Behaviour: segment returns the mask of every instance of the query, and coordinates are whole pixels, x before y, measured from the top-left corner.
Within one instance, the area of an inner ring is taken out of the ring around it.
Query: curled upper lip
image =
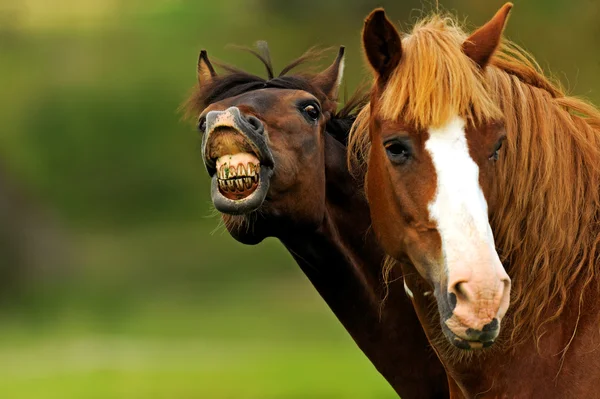
[[[216,161],[209,152],[209,145],[214,133],[221,129],[230,129],[241,135],[263,167],[272,168],[274,164],[273,157],[265,139],[264,132],[262,125],[258,128],[242,117],[237,107],[231,107],[224,111],[210,111],[206,116],[206,132],[203,137],[202,148],[204,162],[208,172],[211,177],[216,173]]]
[[[261,154],[261,152],[253,142],[246,137],[243,133],[236,129],[236,133],[241,135],[244,139],[244,140],[250,147],[251,151],[243,151],[245,152],[249,152],[256,156],[259,161],[262,165],[266,165],[265,158]],[[205,164],[209,170],[209,174],[212,176],[216,171],[216,165],[218,157],[217,156],[213,156],[207,151],[205,158]],[[233,155],[231,154],[221,154],[224,155]],[[207,141],[207,145],[209,144]]]

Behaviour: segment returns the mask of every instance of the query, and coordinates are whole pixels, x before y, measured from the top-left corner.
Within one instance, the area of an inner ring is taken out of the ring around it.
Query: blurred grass
[[[94,281],[81,286],[59,281],[39,282],[19,298],[19,304],[3,311],[0,321],[0,398],[215,398],[393,398],[395,394],[364,356],[277,242],[264,242],[266,268],[244,271],[240,264],[253,268],[246,260],[258,248],[242,246],[219,232],[213,234],[198,225],[137,229],[116,234],[79,234],[73,255],[81,267],[75,271],[78,281]],[[181,249],[162,254],[147,249],[161,247]],[[178,275],[160,279],[166,265]],[[118,260],[125,268],[105,267]],[[211,267],[197,268],[199,257]],[[231,246],[237,250],[223,255]],[[202,247],[195,245],[199,240],[205,241]],[[286,266],[276,263],[284,258]],[[204,244],[214,251],[204,251]]]
[[[394,397],[392,392],[359,353],[348,350],[348,345],[342,334],[328,333],[327,328],[320,327],[320,334],[330,335],[330,339],[310,340],[312,333],[295,331],[294,324],[282,325],[277,313],[257,311],[263,304],[254,302],[257,308],[247,308],[253,315],[252,319],[240,318],[238,308],[221,308],[216,319],[210,310],[188,306],[186,314],[174,313],[176,317],[158,320],[136,313],[127,322],[135,326],[132,331],[101,335],[92,335],[62,331],[40,339],[24,340],[20,330],[12,330],[20,343],[15,346],[16,337],[5,332],[0,337],[3,342],[13,342],[10,346],[0,344],[0,386],[4,397],[11,398],[263,398],[379,398]],[[205,323],[221,322],[220,328],[228,326],[234,330],[243,329],[250,322],[253,327],[277,333],[270,336],[252,334],[233,337],[215,337]],[[294,323],[309,323],[317,327],[320,317],[294,317]],[[204,319],[204,323],[189,323],[173,324],[173,320],[186,320],[191,315]],[[161,327],[167,322],[178,333],[173,337]],[[149,331],[154,331],[156,326],[163,337],[146,337]],[[190,327],[189,336],[180,336],[181,329]],[[64,320],[67,331],[74,327]],[[150,308],[147,312],[157,311]]]
[[[118,303],[98,313],[99,304],[85,304],[85,295],[74,295],[76,304],[58,309],[45,309],[43,318],[32,322],[30,314],[26,320],[3,318],[0,349],[0,390],[2,397],[19,398],[244,398],[384,398],[394,397],[393,392],[353,344],[347,335],[306,284],[296,286],[295,280],[283,280],[245,284],[238,291],[228,284],[227,291],[207,296],[200,302],[193,296],[159,293],[155,296],[148,295],[142,302],[129,300],[123,308]],[[273,286],[273,293],[265,290]]]
[[[182,341],[175,343],[167,341],[127,341],[99,338],[82,342],[52,343],[52,347],[30,348],[36,353],[20,351],[19,358],[2,377],[5,397],[20,398],[223,398],[378,398],[394,397],[373,373],[364,373],[360,366],[364,359],[349,355],[344,346],[338,348],[313,344],[287,345],[265,345],[240,342],[236,345],[210,342]],[[23,371],[23,356],[29,356],[36,359],[36,367],[25,366]],[[10,352],[2,351],[3,358],[13,359]],[[324,350],[329,356],[323,356]]]

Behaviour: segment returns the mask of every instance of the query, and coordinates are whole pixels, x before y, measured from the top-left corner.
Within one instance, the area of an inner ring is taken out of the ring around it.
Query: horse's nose
[[[232,106],[223,111],[210,111],[206,116],[206,128],[207,132],[211,132],[215,128],[219,126],[226,126],[231,127],[246,133],[252,132],[261,135],[264,133],[264,126],[260,119],[249,113],[243,113],[238,107]]]
[[[206,118],[206,133],[210,133],[218,127],[227,127],[236,128],[239,122],[240,116],[239,110],[235,107],[231,107],[227,109],[222,111],[211,111],[207,113]]]
[[[510,293],[510,279],[499,261],[494,259],[488,267],[472,267],[467,269],[457,270],[451,274],[448,289],[448,302],[452,311],[452,316],[448,326],[458,335],[467,339],[485,342],[494,340],[500,332],[500,321],[508,309]]]
[[[241,117],[243,117],[249,126],[252,130],[261,135],[264,131],[264,127],[262,122],[256,117],[252,115],[244,115]]]

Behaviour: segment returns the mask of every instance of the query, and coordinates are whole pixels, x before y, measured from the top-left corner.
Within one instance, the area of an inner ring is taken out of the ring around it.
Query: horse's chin
[[[264,225],[256,220],[259,216],[255,213],[249,213],[251,214],[237,215],[233,215],[223,214],[222,216],[226,228],[232,238],[241,243],[247,245],[255,245],[261,243],[268,235],[264,228]]]

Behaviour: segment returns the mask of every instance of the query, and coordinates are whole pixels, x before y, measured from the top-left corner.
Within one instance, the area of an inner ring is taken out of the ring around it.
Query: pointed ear
[[[338,54],[334,62],[324,71],[315,76],[312,81],[313,84],[318,87],[326,94],[327,98],[333,101],[337,101],[339,89],[343,76],[345,60],[345,47],[341,46],[339,49]]]
[[[201,50],[198,61],[197,68],[197,74],[198,82],[200,86],[204,85],[210,82],[213,78],[217,76],[217,75],[213,67],[208,58],[206,50]]]
[[[492,56],[500,44],[503,31],[507,21],[510,12],[513,6],[513,3],[506,3],[494,16],[491,20],[474,32],[462,45],[463,52],[483,69],[485,68]]]
[[[386,16],[384,9],[380,8],[375,10],[366,18],[363,29],[362,36],[363,46],[367,59],[381,82],[385,82],[389,77],[391,73],[398,65],[401,59],[402,54],[401,39],[396,29]]]

